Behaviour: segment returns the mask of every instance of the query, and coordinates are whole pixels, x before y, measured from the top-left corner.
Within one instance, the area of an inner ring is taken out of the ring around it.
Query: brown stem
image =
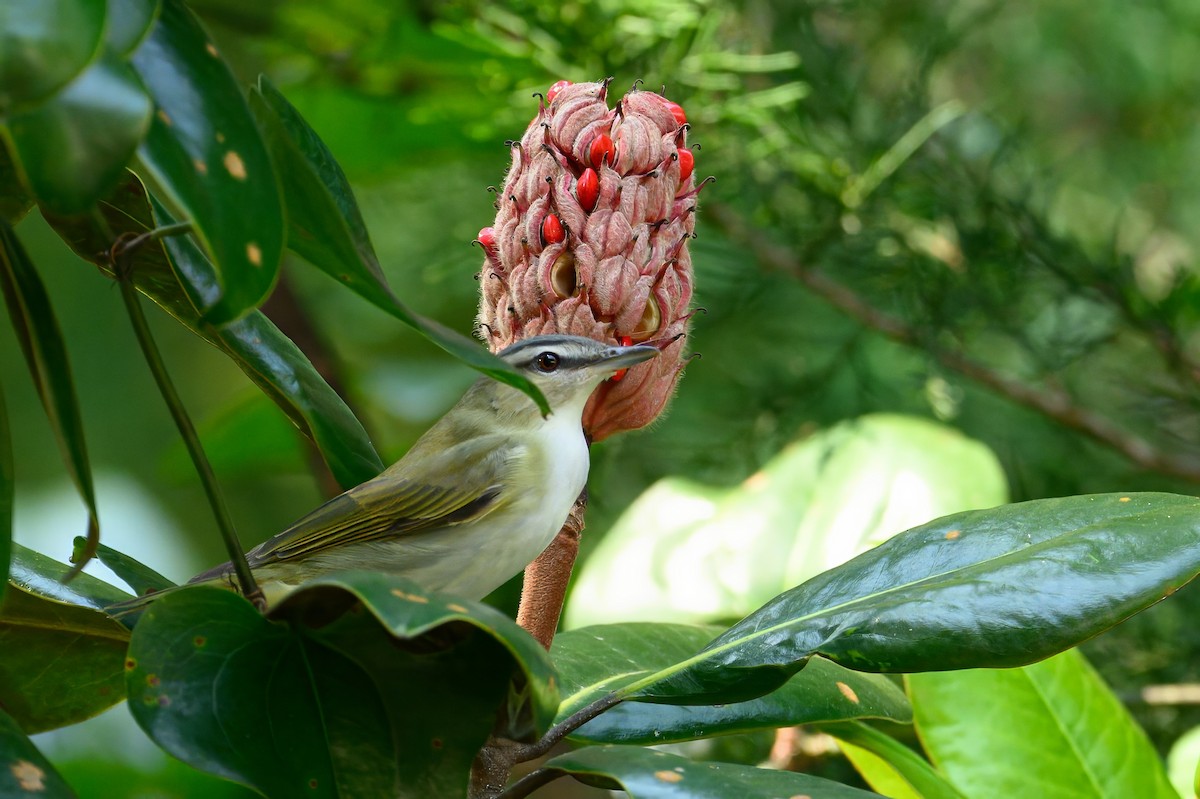
[[[516,622],[549,650],[558,626],[568,584],[579,547],[587,501],[586,490],[576,501],[560,531],[549,546],[525,571],[521,598]]]
[[[1099,413],[1078,404],[1068,392],[1055,387],[1035,386],[997,372],[962,353],[933,343],[904,321],[877,309],[850,289],[817,270],[807,267],[786,248],[769,242],[726,205],[712,204],[705,207],[706,215],[733,240],[750,252],[762,266],[792,275],[813,292],[850,317],[896,342],[925,351],[944,366],[982,384],[1013,401],[1030,408],[1120,453],[1141,468],[1200,483],[1200,459],[1163,451]]]

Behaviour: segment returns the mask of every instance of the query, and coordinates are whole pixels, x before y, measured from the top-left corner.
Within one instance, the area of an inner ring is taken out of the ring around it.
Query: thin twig
[[[625,695],[613,692],[606,695],[586,706],[550,728],[543,737],[533,744],[521,745],[509,740],[492,738],[477,757],[473,769],[470,799],[497,799],[502,796],[506,799],[512,799],[508,792],[523,780],[503,791],[495,790],[504,783],[516,764],[530,761],[545,755],[571,733],[588,722],[626,699]],[[529,791],[538,786],[530,785]],[[526,794],[514,794],[521,797]]]
[[[1200,483],[1200,459],[1162,451],[1146,440],[1119,426],[1101,414],[1079,405],[1067,391],[1050,387],[1037,387],[999,373],[957,351],[940,346],[921,335],[917,329],[873,306],[849,288],[801,262],[787,249],[768,241],[729,207],[714,203],[705,207],[706,218],[712,221],[730,238],[750,252],[762,266],[791,275],[843,313],[894,341],[926,352],[944,366],[992,389],[998,393],[1096,441],[1120,453],[1141,468]]]
[[[564,772],[552,769],[541,768],[533,771],[518,780],[497,795],[495,799],[523,799],[531,794],[535,790],[565,775]]]
[[[550,750],[578,728],[625,700],[626,696],[614,692],[606,695],[586,706],[550,728],[544,736],[535,743],[518,750],[517,762],[525,762],[547,754]]]
[[[137,236],[125,235],[119,238],[109,251],[109,257],[134,331],[151,372],[192,459],[223,538],[243,595],[261,607],[263,596],[249,567],[219,486],[194,427],[171,380],[143,313],[132,277],[132,267],[129,256],[139,247],[168,235],[178,235],[190,231],[190,223],[156,229]]]

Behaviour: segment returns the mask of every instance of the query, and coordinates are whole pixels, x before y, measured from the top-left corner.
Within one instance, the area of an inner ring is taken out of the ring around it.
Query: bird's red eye
[[[558,368],[560,361],[559,355],[548,351],[538,354],[534,360],[535,367],[540,371],[544,373],[549,373],[553,372]]]

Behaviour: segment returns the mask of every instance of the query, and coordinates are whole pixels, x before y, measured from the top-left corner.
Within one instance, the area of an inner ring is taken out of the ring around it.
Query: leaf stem
[[[560,771],[543,768],[539,768],[529,773],[512,784],[495,797],[498,799],[523,799],[528,796],[535,790],[565,775]]]
[[[626,699],[627,695],[615,692],[604,696],[551,727],[544,736],[535,743],[519,750],[517,762],[524,762],[543,755],[560,742],[570,733]]]
[[[194,427],[171,380],[144,315],[132,277],[131,253],[145,244],[169,236],[184,234],[191,230],[191,223],[180,223],[155,229],[139,235],[120,237],[110,250],[109,257],[134,331],[153,377],[178,429],[196,469],[232,563],[242,594],[261,607],[263,596],[250,569],[214,473]]]

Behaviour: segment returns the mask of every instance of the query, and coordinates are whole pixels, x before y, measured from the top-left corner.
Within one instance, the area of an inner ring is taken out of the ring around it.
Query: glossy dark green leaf
[[[348,598],[360,602],[396,639],[415,639],[444,627],[450,635],[439,641],[444,644],[465,632],[476,633],[494,642],[511,662],[511,671],[520,671],[529,699],[534,729],[541,733],[550,726],[559,706],[559,693],[555,685],[555,671],[549,655],[538,642],[510,618],[489,605],[425,591],[410,581],[384,573],[366,572],[348,572],[305,583],[305,590],[292,593],[273,611],[276,616],[307,617],[332,595],[341,595],[343,604]],[[326,628],[316,628],[312,635],[324,641]]]
[[[383,274],[348,180],[330,151],[294,107],[264,78],[260,78],[258,89],[251,92],[250,105],[264,132],[283,184],[289,235],[288,246],[324,272],[479,371],[528,393],[545,413],[549,409],[539,390],[516,371],[470,339],[412,311],[394,295]]]
[[[712,762],[696,762],[660,751],[638,747],[612,746],[593,746],[560,755],[546,762],[543,767],[553,772],[568,774],[587,784],[604,788],[625,790],[632,799],[774,799],[809,796],[821,799],[865,799],[879,795],[820,778],[791,772]]]
[[[89,555],[99,543],[99,527],[92,479],[80,414],[63,339],[44,287],[25,251],[7,222],[0,220],[0,285],[18,341],[71,478],[81,495],[89,514],[87,533]],[[86,557],[74,567],[77,572],[86,562]]]
[[[904,672],[1016,666],[1040,660],[1090,638],[1173,593],[1200,571],[1200,499],[1175,494],[1093,495],[1035,501],[951,515],[909,531],[785,593],[728,630],[691,659],[621,689],[646,700],[691,704],[743,700],[774,690],[815,653],[858,670]]]
[[[1174,799],[1175,794],[1162,763],[1152,744],[1112,691],[1078,651],[1074,650],[1020,669],[959,671],[937,674],[910,675],[907,679],[915,710],[918,735],[932,761],[968,799],[1028,795],[1116,798]],[[986,756],[1003,751],[1004,757]]]
[[[893,799],[964,799],[962,795],[918,753],[886,734],[865,724],[853,721],[821,725],[820,730],[836,738],[842,751],[872,788],[880,793]]]
[[[130,633],[98,609],[130,596],[87,574],[79,574],[68,584],[61,583],[69,567],[15,544],[9,584],[0,611],[0,704],[28,734],[71,724],[96,715],[124,698],[124,657]]]
[[[102,544],[96,550],[96,558],[124,582],[139,596],[163,590],[177,585],[144,564],[129,556]],[[82,549],[87,544],[84,539],[77,537],[74,542],[74,552],[72,560],[77,560]]]
[[[846,421],[785,448],[741,484],[730,487],[705,484],[676,476],[656,482],[629,506],[584,563],[573,588],[566,618],[569,626],[636,620],[718,623],[742,618],[781,592],[839,564],[902,531],[948,513],[998,505],[1008,500],[1004,471],[992,451],[949,427],[928,420],[895,414],[874,414]],[[629,557],[630,552],[654,552],[653,557]]]
[[[269,797],[301,796],[338,797],[320,706],[310,677],[304,642],[285,626],[268,621],[240,596],[212,587],[199,587],[165,595],[149,606],[135,628],[128,652],[126,681],[131,712],[147,734],[169,753],[200,769],[253,786]],[[354,684],[361,684],[363,675],[355,675]]]
[[[557,702],[548,658],[535,641],[496,611],[482,605],[422,592],[410,582],[378,574],[349,573],[304,585],[275,608],[268,620],[236,594],[203,586],[168,594],[150,605],[133,632],[128,677],[131,712],[149,735],[168,751],[197,767],[255,787],[269,797],[465,796],[471,762],[492,729],[514,676],[527,686],[541,727],[547,724]]]
[[[132,598],[129,594],[112,585],[84,572],[67,582],[63,582],[71,568],[55,560],[14,542],[12,546],[12,558],[9,579],[10,584],[32,595],[57,602],[95,610],[102,610],[112,604]]]
[[[815,656],[806,667],[775,692],[754,700],[727,704],[684,706],[627,702],[610,709],[572,733],[572,739],[594,743],[655,744],[814,722],[856,718],[885,718],[901,722],[910,722],[912,712],[902,691],[884,676],[851,671]],[[558,712],[558,721],[616,689],[692,656],[717,634],[721,628],[671,624],[633,623],[594,626],[558,634],[552,650],[564,698]]]
[[[0,126],[0,219],[12,225],[16,225],[34,205],[34,201],[20,178],[9,150],[9,144],[3,135],[3,128]]]
[[[128,164],[149,126],[152,106],[136,75],[127,63],[109,54],[98,59],[51,98],[33,109],[8,119],[8,130],[21,171],[32,193],[42,205],[59,214],[74,214],[86,211],[111,191],[122,177]]]
[[[76,795],[69,786],[29,739],[14,719],[0,709],[0,796],[11,797],[38,797],[42,799],[73,799]]]
[[[125,58],[134,51],[148,33],[158,14],[161,0],[108,0],[106,43],[108,50]]]
[[[202,320],[175,272],[192,274],[199,281],[211,266],[191,240],[177,237],[149,244],[135,253],[133,279],[138,289],[188,328],[229,355],[260,389],[285,412],[295,425],[316,444],[342,488],[350,488],[376,475],[383,467],[360,422],[304,356],[263,314],[254,311],[233,324],[217,327]],[[113,236],[125,233],[141,234],[157,226],[147,202],[145,190],[133,176],[99,207]],[[47,217],[75,253],[109,271],[103,258],[96,256],[111,245],[90,219]],[[159,221],[168,225],[176,220],[164,215]]]
[[[283,245],[283,215],[275,171],[244,98],[230,70],[189,10],[178,0],[163,0],[159,19],[131,60],[157,107],[150,130],[138,152],[142,165],[169,197],[171,206],[182,211],[212,262],[219,280],[219,293],[199,308],[204,319],[217,326],[238,319],[267,297],[277,277]]]
[[[89,63],[102,45],[105,21],[105,3],[98,0],[6,0],[0,7],[0,117],[19,109],[21,105],[42,99],[65,85]]]

